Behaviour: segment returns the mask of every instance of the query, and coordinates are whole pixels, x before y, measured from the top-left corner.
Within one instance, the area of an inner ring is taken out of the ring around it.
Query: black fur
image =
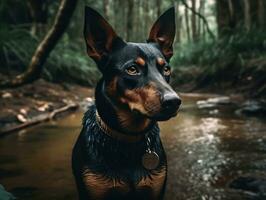
[[[119,38],[110,25],[93,9],[86,7],[85,12],[85,21],[84,34],[86,42],[88,55],[96,62],[97,66],[102,73],[102,77],[98,83],[95,92],[95,105],[91,106],[84,116],[82,130],[74,147],[72,157],[72,163],[73,173],[75,177],[80,200],[163,200],[166,182],[167,168],[166,156],[160,138],[160,133],[157,121],[166,120],[176,115],[181,101],[169,84],[170,76],[170,70],[169,61],[173,53],[172,45],[175,33],[174,8],[170,8],[156,21],[151,30],[147,43],[128,43]],[[121,140],[109,136],[98,123],[96,116],[96,110],[102,120],[109,128],[119,132],[127,137],[142,136],[140,140],[134,142]],[[155,169],[149,170],[143,166],[142,159],[148,148],[159,155],[159,164]],[[138,73],[132,75],[128,70],[133,67]]]
[[[86,190],[82,179],[81,181],[83,167],[86,166],[94,172],[107,177],[111,177],[119,181],[123,181],[129,184],[132,190],[125,196],[121,196],[113,191],[106,192],[104,199],[112,200],[143,199],[147,200],[150,199],[149,189],[138,191],[134,187],[142,178],[150,176],[151,172],[142,166],[141,159],[147,148],[147,144],[146,139],[144,139],[134,143],[126,143],[112,138],[102,131],[97,122],[95,114],[96,108],[93,104],[85,114],[83,120],[83,128],[73,151],[73,158],[72,162],[73,170],[76,180],[82,187],[79,188],[80,192],[80,199],[93,199]],[[149,147],[152,149],[160,156],[160,163],[156,170],[153,173],[162,169],[162,167],[166,167],[166,158],[159,135],[159,128],[156,122],[146,134],[145,138],[149,138],[151,142]]]

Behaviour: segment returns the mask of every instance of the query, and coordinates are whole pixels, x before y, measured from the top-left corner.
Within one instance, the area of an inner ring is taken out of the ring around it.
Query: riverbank
[[[56,84],[45,81],[41,79],[33,83],[34,84],[25,85],[19,88],[2,90],[0,92],[0,105],[1,109],[0,118],[0,136],[11,132],[17,130],[45,121],[65,115],[70,112],[74,111],[81,107],[84,102],[92,101],[91,97],[93,96],[93,90],[86,87],[78,86],[80,85]]]
[[[41,79],[31,84],[22,86],[17,88],[4,90],[0,91],[0,105],[1,109],[0,118],[0,136],[46,121],[66,115],[77,110],[82,107],[85,107],[93,101],[94,89],[74,84],[55,84]],[[218,91],[214,89],[203,89],[195,91],[201,93],[181,93],[182,98],[191,97],[203,97],[208,99],[204,102],[199,101],[198,106],[206,108],[209,107],[213,108],[218,106],[221,104],[234,105],[238,108],[238,112],[242,114],[266,116],[266,101],[263,99],[257,99],[247,98],[247,96],[242,93],[235,93],[232,88],[227,90],[221,90],[219,94],[213,92],[208,94],[209,91]],[[177,91],[189,91],[185,84],[180,88],[176,87]]]

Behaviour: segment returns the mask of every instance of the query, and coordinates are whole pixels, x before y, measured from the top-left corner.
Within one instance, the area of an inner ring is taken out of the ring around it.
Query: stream
[[[229,104],[199,108],[196,102],[209,98],[203,95],[184,95],[181,110],[177,117],[166,122],[160,123],[162,140],[168,157],[168,179],[165,200],[221,200],[266,199],[266,118],[250,117],[236,114],[235,105]],[[80,130],[83,112],[80,111],[58,120],[41,124],[0,138],[0,183],[10,192],[20,199],[25,200],[68,200],[77,199],[76,189],[71,171],[71,151]]]

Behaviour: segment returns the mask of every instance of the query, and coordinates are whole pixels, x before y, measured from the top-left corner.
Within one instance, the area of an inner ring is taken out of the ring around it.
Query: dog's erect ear
[[[91,8],[86,6],[85,9],[85,16],[84,35],[86,42],[88,55],[96,61],[96,63],[100,62],[103,58],[103,57],[107,55],[117,46],[123,43],[122,39],[118,37],[113,29],[109,23],[96,11]]]
[[[149,38],[148,38],[147,42],[154,42],[159,44],[160,48],[166,59],[170,59],[173,54],[173,47],[172,47],[175,36],[175,29],[176,31],[175,22],[175,11],[174,7],[171,7],[171,8],[164,12],[157,20],[154,24],[150,32]]]

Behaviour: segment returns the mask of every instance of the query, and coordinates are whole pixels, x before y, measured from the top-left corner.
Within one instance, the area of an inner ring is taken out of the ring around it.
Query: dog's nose
[[[162,107],[163,109],[176,111],[179,107],[181,104],[181,100],[179,96],[175,93],[167,93],[163,95],[162,102]]]

